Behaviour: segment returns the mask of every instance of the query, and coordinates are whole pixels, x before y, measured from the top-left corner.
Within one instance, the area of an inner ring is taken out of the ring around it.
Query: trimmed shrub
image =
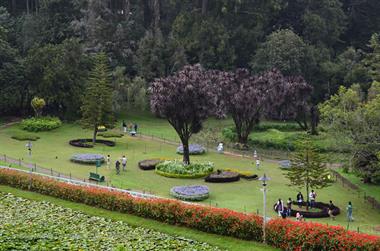
[[[226,168],[224,169],[223,170],[223,171],[232,172],[238,173],[240,176],[240,178],[243,178],[249,180],[257,179],[258,177],[259,176],[253,173],[248,171],[244,171],[237,169],[230,168]]]
[[[206,177],[205,180],[206,182],[217,183],[225,183],[239,181],[240,179],[240,174],[235,172],[231,172],[219,170],[215,173],[213,173]]]
[[[209,196],[209,190],[207,186],[201,185],[195,185],[191,186],[176,186],[172,188],[171,187],[170,193],[172,196],[178,199],[186,201],[202,201],[208,198]]]
[[[148,160],[143,160],[139,162],[138,163],[139,168],[142,170],[154,170],[159,163],[163,161],[160,159],[146,159]]]
[[[206,149],[202,146],[198,144],[190,144],[189,147],[189,154],[192,155],[200,155],[205,153],[206,151]],[[178,147],[176,152],[179,154],[183,154],[183,145],[182,145]]]
[[[182,161],[173,160],[175,161],[165,161],[158,164],[155,171],[158,174],[166,177],[175,178],[197,178],[204,177],[208,175],[213,172],[214,164],[210,162],[206,163],[192,163],[188,165],[184,165]]]
[[[99,136],[106,138],[120,138],[124,136],[124,134],[117,132],[110,131],[106,132],[98,133],[98,137]]]
[[[40,137],[34,134],[23,132],[16,132],[12,134],[11,138],[16,140],[23,141],[35,141],[39,139]]]
[[[293,122],[283,122],[277,121],[279,122],[272,121],[274,122],[269,121],[265,121],[260,123],[254,127],[253,131],[265,131],[271,129],[275,129],[281,131],[302,131],[302,130],[298,124]]]
[[[92,139],[74,139],[76,140],[71,140],[70,139],[69,144],[76,147],[88,148],[92,148],[94,147],[92,143],[93,142]],[[115,142],[108,140],[101,140],[97,139],[96,142],[97,143],[104,144],[104,145],[112,147],[115,146]]]
[[[49,131],[58,128],[62,125],[62,123],[60,119],[56,117],[44,117],[34,118],[35,117],[27,119],[22,120],[20,124],[21,128],[21,129],[32,132],[47,131]]]
[[[75,154],[69,159],[73,162],[83,164],[94,164],[98,161],[100,161],[102,164],[105,160],[105,159],[103,155],[97,154],[85,153],[87,154]]]
[[[0,184],[10,186],[21,189],[28,190],[55,197],[100,208],[157,220],[168,224],[184,226],[206,232],[229,236],[247,240],[262,241],[262,217],[255,214],[242,213],[227,209],[217,208],[193,204],[187,204],[176,200],[164,199],[146,199],[134,197],[129,194],[96,187],[80,186],[73,184],[60,182],[49,178],[7,169],[0,169]],[[362,250],[375,251],[380,250],[380,237],[348,231],[341,227],[331,226],[310,222],[297,222],[277,218],[269,221],[267,225],[267,243],[284,250],[337,250],[341,251],[356,250]]]

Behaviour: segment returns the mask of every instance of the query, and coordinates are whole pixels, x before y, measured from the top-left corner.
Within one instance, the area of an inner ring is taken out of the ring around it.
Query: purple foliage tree
[[[210,77],[204,69],[198,64],[193,66],[186,66],[180,71],[174,75],[164,78],[157,79],[151,84],[150,91],[151,96],[150,101],[152,112],[160,117],[166,118],[176,131],[179,136],[182,143],[184,152],[183,157],[184,164],[190,164],[189,151],[189,140],[192,134],[199,132],[202,127],[202,122],[208,118],[213,113],[216,99]]]

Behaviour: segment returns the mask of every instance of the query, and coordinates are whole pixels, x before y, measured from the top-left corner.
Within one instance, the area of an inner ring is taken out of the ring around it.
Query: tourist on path
[[[297,201],[299,208],[302,208],[302,204],[304,200],[304,198],[301,192],[299,192],[296,197],[297,199]]]
[[[292,204],[292,200],[290,197],[287,202],[287,216],[290,217],[291,215]]]
[[[310,204],[310,208],[313,208],[315,204],[317,194],[316,196],[316,194],[314,190],[312,190],[309,195]]]
[[[217,147],[217,152],[221,154],[223,154],[224,150],[223,142],[220,142]]]
[[[115,163],[116,173],[118,176],[120,173],[120,162],[118,159]]]
[[[123,171],[126,171],[127,159],[124,154],[122,158],[122,163]]]
[[[134,131],[137,133],[138,126],[135,122],[134,127]]]
[[[333,215],[333,211],[335,207],[332,201],[330,199],[330,202],[328,208],[328,213],[331,219],[334,220],[335,220],[335,216]]]
[[[353,214],[353,209],[351,201],[349,201],[346,209],[347,211],[347,218],[349,222],[353,221],[352,212]]]
[[[127,133],[127,126],[124,120],[123,119],[122,125],[124,133]]]

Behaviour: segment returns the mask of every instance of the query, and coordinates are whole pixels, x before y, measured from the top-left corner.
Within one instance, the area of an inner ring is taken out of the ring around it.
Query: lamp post
[[[267,184],[266,182],[270,180],[270,178],[266,176],[265,172],[263,176],[258,179],[261,181],[262,181],[262,187],[264,188],[260,189],[263,191],[263,225],[263,241],[265,244],[266,240],[266,206],[266,193],[267,189],[266,188]]]

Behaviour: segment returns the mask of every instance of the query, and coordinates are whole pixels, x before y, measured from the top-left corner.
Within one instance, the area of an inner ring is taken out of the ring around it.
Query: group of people
[[[124,134],[125,132],[126,134],[129,130],[129,133],[133,136],[135,136],[137,133],[138,126],[137,123],[129,123],[127,127],[127,125],[125,121],[123,119],[122,125]]]
[[[286,203],[286,207],[285,208],[285,204],[281,198],[280,197],[275,206],[275,209],[280,217],[284,218],[292,216],[291,215],[293,202],[291,198],[288,199]],[[316,199],[317,195],[315,191],[313,189],[309,194],[309,201],[310,201],[309,205],[310,209],[314,207],[315,207]],[[347,219],[349,222],[353,221],[353,215],[352,217],[353,209],[352,204],[350,200],[346,208],[347,214]],[[333,213],[335,208],[336,208],[331,199],[329,202],[328,209],[328,213],[331,219],[335,221],[335,216]],[[304,201],[304,198],[301,192],[299,192],[296,197],[298,206],[301,209]],[[300,211],[296,211],[296,221],[300,221],[304,220],[303,216]]]
[[[115,164],[116,174],[119,175],[120,173],[120,166],[122,166],[122,170],[125,171],[126,171],[127,161],[127,159],[125,155],[123,155],[122,158],[116,160]],[[107,165],[107,168],[110,168],[111,163],[111,159],[110,155],[107,155],[106,161]]]

